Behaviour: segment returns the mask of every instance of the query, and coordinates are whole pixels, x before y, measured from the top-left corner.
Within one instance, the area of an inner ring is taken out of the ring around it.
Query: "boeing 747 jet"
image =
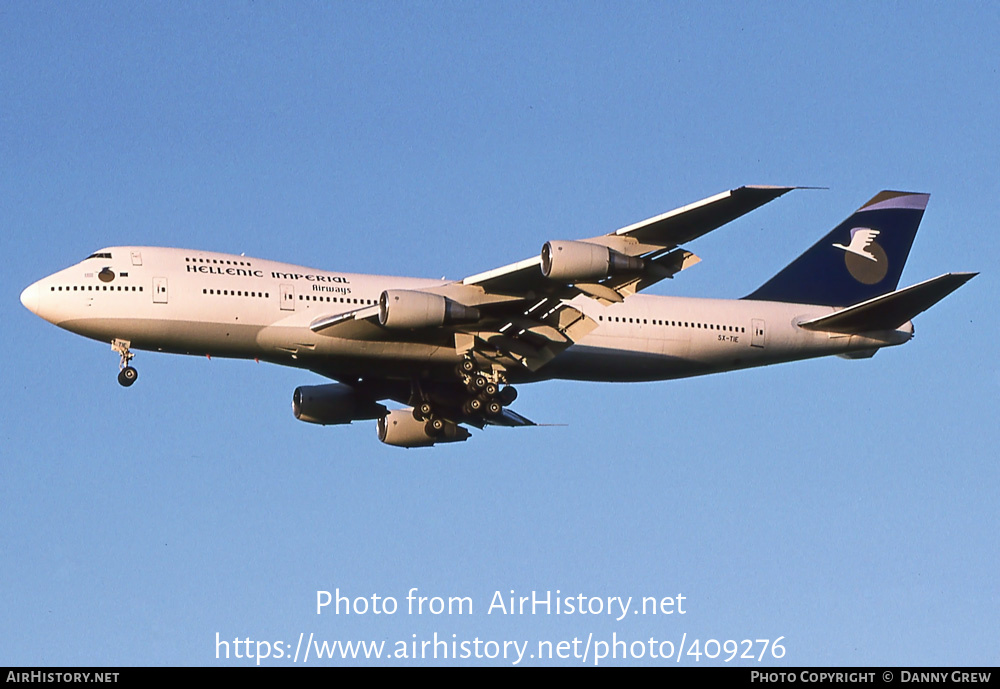
[[[738,300],[646,296],[639,292],[701,261],[684,246],[790,191],[793,187],[748,186],[728,191],[598,237],[547,241],[536,256],[456,281],[365,275],[316,269],[236,255],[184,249],[128,246],[106,248],[25,288],[20,299],[27,309],[63,329],[109,344],[120,356],[118,382],[126,388],[136,382],[135,350],[254,359],[313,371],[335,382],[296,388],[291,405],[296,418],[314,424],[345,424],[360,420],[377,420],[378,439],[393,446],[415,447],[468,440],[471,427],[536,425],[510,408],[517,395],[514,385],[551,379],[621,382],[666,380],[830,355],[865,359],[881,348],[905,343],[914,335],[911,319],[974,277],[977,273],[949,273],[900,290],[897,285],[928,200],[928,194],[882,191],[757,290]]]

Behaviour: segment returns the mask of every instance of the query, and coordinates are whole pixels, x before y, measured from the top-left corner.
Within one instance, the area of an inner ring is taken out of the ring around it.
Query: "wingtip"
[[[776,199],[792,191],[801,190],[828,190],[828,187],[810,186],[792,186],[770,185],[747,185],[732,191],[733,194],[743,191],[754,193],[767,195],[771,200]]]
[[[763,191],[774,192],[780,195],[797,188],[793,186],[773,185],[745,185],[733,190],[735,191],[744,190]]]
[[[783,193],[794,190],[829,190],[829,187],[813,186],[795,186],[773,185],[747,185],[741,188],[760,190],[766,190],[779,191]]]

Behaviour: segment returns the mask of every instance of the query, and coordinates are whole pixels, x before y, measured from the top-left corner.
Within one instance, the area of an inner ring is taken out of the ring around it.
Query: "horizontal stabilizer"
[[[894,330],[932,306],[979,273],[947,273],[946,274],[906,288],[865,301],[825,316],[800,323],[800,327],[812,330],[852,334],[882,330]]]

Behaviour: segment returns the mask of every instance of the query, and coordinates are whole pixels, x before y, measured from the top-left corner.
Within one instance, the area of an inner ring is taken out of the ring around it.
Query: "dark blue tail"
[[[852,305],[895,290],[930,195],[908,192],[882,191],[860,208],[844,222],[745,299],[836,306]]]

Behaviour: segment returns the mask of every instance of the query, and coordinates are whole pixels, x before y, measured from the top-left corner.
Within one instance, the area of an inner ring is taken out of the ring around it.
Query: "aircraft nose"
[[[37,314],[38,310],[39,296],[39,291],[38,283],[36,282],[24,289],[20,296],[21,303],[30,311]]]

